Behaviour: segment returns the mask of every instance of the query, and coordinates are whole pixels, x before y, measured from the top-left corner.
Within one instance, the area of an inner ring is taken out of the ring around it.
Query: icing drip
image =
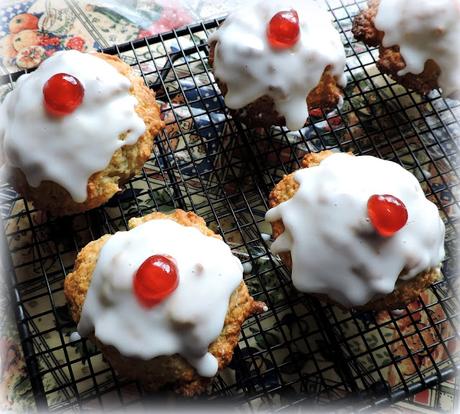
[[[382,44],[386,47],[398,45],[407,67],[398,72],[399,77],[408,73],[419,74],[423,71],[426,60],[431,59],[437,63],[441,70],[439,85],[445,95],[449,96],[460,91],[460,0],[380,0],[378,11],[375,21],[375,27],[379,30],[385,32]]]
[[[344,88],[346,81],[344,73],[345,63],[345,53],[339,34],[333,26],[327,13],[311,0],[271,0],[254,3],[230,15],[222,26],[209,39],[210,44],[215,42],[214,73],[219,80],[226,83],[228,91],[225,97],[226,104],[229,108],[238,109],[243,107],[263,96],[268,95],[274,100],[278,112],[285,117],[288,128],[295,130],[301,128],[308,117],[308,110],[305,97],[317,86],[326,67],[330,66],[333,74]],[[298,12],[301,32],[300,39],[292,48],[279,50],[271,48],[267,39],[266,31],[270,20],[277,12],[293,8]]]
[[[210,377],[216,374],[218,367],[216,358],[208,352],[208,347],[219,335],[223,327],[230,297],[242,279],[243,269],[240,262],[222,240],[204,235],[196,228],[182,226],[171,220],[151,220],[127,232],[119,232],[112,236],[102,248],[84,304],[78,330],[83,337],[94,331],[96,337],[105,344],[114,346],[125,356],[138,357],[147,360],[156,356],[180,354],[203,376]],[[141,306],[133,293],[132,286],[135,273],[144,260],[155,254],[171,256],[176,262],[179,274],[179,284],[176,290],[162,302],[150,309]]]
[[[0,138],[8,165],[22,170],[30,186],[37,187],[44,181],[51,181],[60,185],[68,191],[75,202],[84,202],[87,197],[87,185],[89,177],[94,173],[103,170],[109,163],[115,151],[124,145],[133,145],[145,131],[145,124],[135,111],[137,100],[130,92],[131,82],[108,63],[95,56],[74,51],[64,51],[55,54],[43,62],[37,70],[30,74],[25,74],[19,78],[13,91],[7,95],[0,109],[0,120],[7,120],[0,122]],[[85,94],[82,103],[72,114],[61,117],[54,117],[48,114],[43,103],[43,86],[55,73],[68,73],[76,77],[84,86]]]
[[[387,294],[393,291],[399,274],[405,280],[412,278],[424,270],[439,267],[444,255],[444,225],[434,204],[427,200],[416,178],[398,164],[369,156],[353,156],[346,154],[334,154],[323,160],[319,166],[299,170],[293,174],[300,187],[292,198],[267,212],[265,220],[272,222],[282,219],[286,230],[271,245],[273,253],[290,252],[292,257],[292,280],[297,289],[304,292],[323,293],[346,306],[362,306],[377,295]],[[403,201],[408,211],[408,223],[391,237],[386,238],[378,235],[367,217],[367,201],[372,194],[391,194]]]

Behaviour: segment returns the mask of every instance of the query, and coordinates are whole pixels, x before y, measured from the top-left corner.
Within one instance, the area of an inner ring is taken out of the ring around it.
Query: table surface
[[[87,1],[77,0],[2,0],[0,7],[0,72],[7,73],[34,67],[57,50],[69,48],[85,51],[129,41],[162,32],[194,22],[223,15],[245,1],[239,0],[193,0],[187,1],[171,0]],[[2,280],[0,302],[0,411],[12,410],[16,411],[33,410],[34,406],[32,392],[28,380],[19,339],[14,320],[10,313],[11,306]],[[387,411],[402,412],[453,412],[457,408],[455,379],[420,393],[409,399],[394,405]]]

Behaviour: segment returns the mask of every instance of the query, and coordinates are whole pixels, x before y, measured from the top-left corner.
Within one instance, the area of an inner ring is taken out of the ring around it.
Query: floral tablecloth
[[[7,73],[34,67],[57,50],[68,48],[84,51],[106,47],[165,31],[197,21],[222,15],[244,1],[231,1],[193,0],[189,1],[169,0],[93,1],[71,0],[3,0],[0,4],[0,72]],[[34,405],[31,390],[14,321],[10,313],[9,297],[2,282],[2,293],[0,301],[0,410],[34,410]],[[407,400],[394,405],[390,410],[396,412],[428,412],[433,411],[452,412],[458,403],[455,399],[455,379],[433,388],[422,392]],[[386,317],[385,313],[376,316],[384,321]],[[411,326],[400,326],[403,331]],[[403,350],[393,349],[395,354]],[[424,323],[422,315],[419,324]],[[408,322],[403,318],[401,324]]]

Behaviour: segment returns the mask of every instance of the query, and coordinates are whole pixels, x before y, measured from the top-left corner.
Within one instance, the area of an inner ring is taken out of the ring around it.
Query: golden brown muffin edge
[[[374,24],[380,2],[380,0],[371,0],[367,3],[369,7],[354,17],[352,32],[357,40],[362,41],[370,47],[379,46],[379,58],[377,62],[377,67],[382,73],[386,74],[405,87],[413,90],[422,95],[426,95],[431,91],[439,87],[438,82],[441,71],[437,63],[431,59],[426,62],[424,69],[421,73],[416,75],[411,73],[399,76],[398,72],[405,68],[406,64],[400,52],[398,44],[390,47],[384,47],[382,43],[384,36],[384,32],[377,30]]]
[[[238,117],[250,127],[269,127],[272,125],[285,125],[285,119],[277,111],[273,100],[270,96],[266,95],[259,98],[253,102],[240,109],[229,111],[234,115]],[[343,96],[343,92],[338,80],[332,73],[331,67],[327,65],[318,84],[308,95],[306,101],[309,110],[316,109],[321,109],[325,111],[331,110],[338,105]],[[213,67],[216,42],[210,44],[209,60],[210,66]],[[215,79],[224,98],[227,92],[227,85],[219,79]]]

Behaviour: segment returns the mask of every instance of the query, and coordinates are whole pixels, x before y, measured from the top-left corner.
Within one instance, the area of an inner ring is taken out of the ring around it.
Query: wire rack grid
[[[237,120],[230,117],[208,66],[206,38],[222,21],[215,20],[104,50],[125,60],[156,91],[167,127],[156,140],[154,153],[140,175],[130,181],[123,192],[101,208],[80,215],[58,219],[46,216],[13,192],[7,185],[2,185],[4,262],[8,274],[25,358],[37,406],[54,410],[139,408],[152,401],[137,383],[118,377],[91,343],[75,338],[75,325],[70,318],[63,294],[63,280],[72,267],[77,253],[90,241],[108,233],[126,229],[128,219],[156,210],[167,211],[178,207],[201,215],[212,229],[221,234],[244,264],[245,280],[254,297],[265,302],[270,310],[247,321],[231,365],[214,380],[210,394],[199,399],[230,402],[254,410],[272,408],[280,409],[305,404],[352,406],[364,410],[397,401],[454,376],[459,363],[458,342],[458,302],[455,296],[455,255],[458,177],[456,157],[460,132],[458,104],[436,95],[424,100],[380,75],[375,68],[376,52],[354,41],[350,31],[352,17],[364,6],[364,2],[331,0],[327,3],[344,40],[348,56],[347,74],[349,79],[343,106],[330,114],[312,111],[309,124],[298,133],[279,128],[249,130]],[[269,253],[270,229],[264,221],[268,193],[283,175],[295,169],[305,152],[331,149],[378,156],[398,162],[417,175],[428,197],[437,204],[447,229],[446,244],[447,257],[443,265],[444,278],[408,307],[394,312],[347,312],[295,291],[281,262]],[[7,88],[12,88],[19,73],[8,77]]]

